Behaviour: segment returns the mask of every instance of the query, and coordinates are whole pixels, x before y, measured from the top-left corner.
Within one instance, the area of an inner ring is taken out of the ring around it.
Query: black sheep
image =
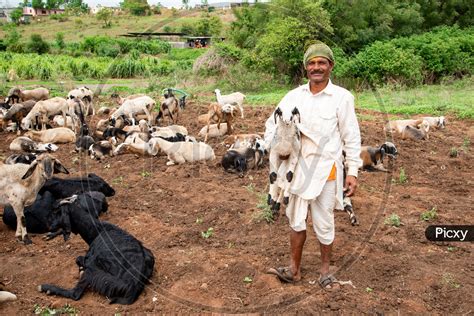
[[[73,178],[61,179],[63,178],[54,177],[51,179],[46,181],[42,188],[39,192],[40,194],[45,191],[51,192],[56,199],[60,199],[69,197],[75,194],[78,194],[83,192],[94,191],[102,192],[105,196],[109,197],[115,195],[115,190],[104,180],[95,174],[91,172],[87,177]]]
[[[238,152],[234,150],[228,150],[224,155],[221,161],[221,164],[225,171],[240,174],[238,175],[243,176],[243,174],[247,169],[247,165],[245,156]]]
[[[76,201],[64,202],[61,206],[57,215],[60,220],[59,227],[65,231],[80,234],[84,241],[89,245],[89,249],[85,256],[76,257],[76,263],[82,272],[79,281],[74,288],[67,290],[54,285],[44,284],[39,286],[39,291],[52,295],[57,295],[75,300],[79,300],[86,289],[90,288],[109,299],[110,303],[127,304],[132,304],[139,296],[152,275],[155,261],[154,257],[150,250],[144,247],[141,242],[125,231],[110,223],[101,221],[87,213],[83,208],[78,206]]]

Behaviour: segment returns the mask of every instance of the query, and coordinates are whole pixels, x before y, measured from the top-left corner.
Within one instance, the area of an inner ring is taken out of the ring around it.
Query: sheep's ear
[[[61,163],[58,159],[54,159],[54,173],[62,173],[69,174],[69,172]]]
[[[22,179],[26,179],[32,175],[36,168],[38,164],[38,162],[36,159],[30,166],[27,171],[23,176]]]
[[[295,107],[292,111],[292,121],[296,123],[296,121],[295,119],[297,119],[299,124],[300,123],[301,123],[300,115],[299,110]]]
[[[276,125],[277,121],[277,116],[280,117],[280,120],[282,116],[282,112],[280,108],[279,107],[275,110],[274,115],[274,121]]]

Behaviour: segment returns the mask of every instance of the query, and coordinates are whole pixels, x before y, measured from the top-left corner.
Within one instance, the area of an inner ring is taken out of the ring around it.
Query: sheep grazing
[[[108,156],[112,157],[113,155],[114,145],[112,144],[108,141],[98,141],[89,147],[90,158],[93,159],[101,161],[107,156]]]
[[[25,133],[25,136],[38,141],[52,143],[67,143],[76,141],[76,135],[71,129],[63,127],[59,127],[57,128],[50,129],[43,131],[29,131]]]
[[[135,125],[135,115],[138,114],[145,113],[147,116],[148,122],[152,122],[152,112],[156,104],[156,102],[151,98],[147,96],[136,98],[131,100],[127,100],[112,114],[110,119],[113,126],[115,124],[115,120],[122,116],[128,117],[132,121],[132,125]]]
[[[166,154],[169,161],[165,164],[169,165],[180,164],[187,162],[191,162],[207,160],[211,160],[215,159],[215,155],[213,149],[208,145],[204,143],[182,142],[169,142],[161,138],[152,138],[149,142],[151,146],[156,146]]]
[[[147,95],[143,94],[137,94],[131,95],[125,98],[120,97],[117,93],[113,93],[111,96],[112,100],[118,105],[120,106],[121,105],[127,100],[130,100],[145,96]]]
[[[86,177],[81,177],[67,178],[65,179],[54,177],[46,182],[38,193],[43,194],[48,191],[53,195],[55,199],[61,199],[86,192],[91,192],[95,191],[103,193],[106,197],[110,197],[115,195],[115,191],[105,180],[93,173],[89,173]]]
[[[75,117],[74,113],[70,113],[69,109],[69,105],[66,99],[58,97],[54,98],[37,102],[28,114],[22,121],[22,128],[26,130],[31,128],[33,119],[36,119],[37,117],[41,117],[42,129],[44,130],[48,121],[49,117],[59,114],[63,114],[63,120],[66,121],[66,114],[70,114],[70,115]]]
[[[19,163],[24,164],[30,164],[35,160],[36,160],[37,155],[32,153],[28,153],[26,154],[13,154],[6,158],[4,162],[6,164],[15,164]]]
[[[52,178],[53,173],[69,173],[65,167],[56,159],[46,154],[42,154],[30,165],[23,164],[7,165],[0,165],[0,186],[3,190],[0,190],[0,205],[11,205],[15,212],[17,219],[17,227],[15,236],[20,239],[26,244],[31,243],[25,225],[24,208],[34,203],[37,194],[43,185],[47,180]]]
[[[20,88],[16,87],[11,89],[10,90],[8,94],[8,100],[17,100],[17,102],[23,102],[29,100],[39,101],[46,100],[49,98],[49,91],[45,88],[38,88],[31,90],[21,90]]]
[[[243,107],[243,103],[246,96],[240,92],[236,92],[228,95],[221,95],[221,93],[219,89],[215,89],[215,93],[217,101],[222,107],[226,104],[237,105],[241,113],[241,118],[244,118]]]
[[[296,167],[301,146],[301,137],[300,132],[296,125],[297,122],[300,122],[300,115],[298,109],[295,107],[292,111],[290,120],[283,120],[283,114],[280,108],[277,108],[274,113],[274,118],[276,126],[276,131],[270,145],[270,154],[269,158],[270,164],[270,173],[269,177],[270,181],[270,187],[269,191],[268,202],[272,209],[274,215],[278,215],[282,199],[284,204],[288,204],[289,200],[289,187],[293,177],[294,171]],[[282,184],[283,188],[278,197],[279,187],[277,183],[277,174],[280,166],[283,160],[288,160],[288,167],[286,171],[286,182]]]
[[[167,116],[172,123],[175,124],[178,122],[179,116],[180,111],[181,112],[182,108],[181,108],[179,100],[173,94],[171,89],[168,89],[168,91],[165,95],[165,100],[162,102],[160,110],[157,117],[157,121]]]
[[[207,134],[209,133],[209,127],[212,122],[217,122],[217,129],[220,130],[220,124],[225,121],[227,125],[227,133],[232,135],[232,123],[234,118],[234,114],[235,106],[229,104],[221,105],[215,103],[211,103],[208,108],[207,119]],[[204,140],[206,143],[209,135],[206,135]]]
[[[441,117],[423,117],[420,119],[427,121],[430,126],[430,127],[434,127],[440,129],[444,129],[445,127],[446,120],[444,116],[439,116]]]
[[[15,138],[10,144],[9,148],[13,151],[20,151],[29,153],[33,153],[38,152],[36,153],[45,152],[53,152],[57,150],[58,146],[55,145],[50,143],[44,144],[35,142],[29,138],[24,136],[22,136]]]
[[[153,274],[155,260],[151,251],[145,247],[141,242],[125,231],[110,223],[101,221],[93,217],[76,202],[74,198],[60,202],[60,210],[57,215],[59,219],[57,227],[62,229],[67,234],[63,233],[66,239],[68,231],[79,234],[90,247],[86,255],[77,257],[76,262],[81,272],[80,279],[74,288],[67,290],[54,285],[43,284],[38,287],[39,291],[51,295],[57,295],[75,300],[79,300],[86,289],[90,288],[109,299],[110,303],[131,304],[137,299]]]

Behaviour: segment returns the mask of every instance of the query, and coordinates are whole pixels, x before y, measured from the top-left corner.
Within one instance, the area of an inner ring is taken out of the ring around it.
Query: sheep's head
[[[219,89],[215,89],[214,92],[216,95],[220,94],[221,93]]]
[[[9,99],[10,98],[13,96],[19,97],[21,93],[21,92],[20,88],[16,87],[11,89],[10,88],[8,95]]]
[[[420,125],[420,129],[421,129],[426,133],[430,132],[429,131],[430,125],[428,121],[425,120],[424,119]]]
[[[438,122],[437,127],[440,128],[445,128],[445,123],[446,121],[444,116],[440,116],[438,119]]]
[[[63,166],[59,160],[47,154],[43,154],[38,156],[34,162],[30,166],[26,173],[23,175],[22,179],[26,179],[33,174],[36,169],[40,170],[42,177],[46,179],[51,179],[54,173],[62,173],[69,174],[68,170]]]
[[[396,147],[393,143],[389,142],[385,142],[380,148],[382,149],[383,148],[385,152],[386,155],[392,158],[396,159],[398,155],[398,152]]]

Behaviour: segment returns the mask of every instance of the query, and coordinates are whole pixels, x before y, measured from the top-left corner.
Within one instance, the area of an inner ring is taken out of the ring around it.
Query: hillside
[[[84,37],[96,35],[106,35],[114,37],[130,32],[139,32],[150,31],[157,32],[162,31],[165,26],[169,26],[175,28],[180,26],[184,23],[192,23],[209,14],[209,16],[218,16],[222,21],[225,29],[233,19],[232,11],[226,10],[222,10],[210,13],[196,10],[181,10],[175,11],[163,9],[161,15],[141,16],[135,16],[127,14],[121,14],[113,17],[112,28],[102,28],[102,22],[97,20],[95,15],[71,16],[67,17],[66,21],[62,22],[54,20],[49,17],[33,20],[30,24],[18,26],[18,30],[24,39],[35,33],[40,34],[43,38],[50,41],[54,39],[56,33],[63,32],[65,41],[77,41]],[[4,30],[0,28],[0,39],[5,36]]]

